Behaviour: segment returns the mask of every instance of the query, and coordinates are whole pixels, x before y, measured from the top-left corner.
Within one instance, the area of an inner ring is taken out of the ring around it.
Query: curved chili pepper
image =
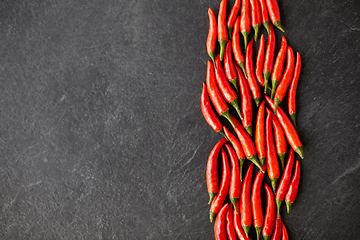
[[[282,168],[282,171],[284,171],[284,160],[287,150],[287,144],[285,136],[280,123],[275,115],[272,115],[273,117],[272,121],[274,130],[275,144],[277,153],[280,159],[281,164]]]
[[[221,140],[213,147],[213,148],[209,155],[207,163],[206,176],[207,187],[210,199],[208,204],[210,204],[216,195],[218,191],[219,186],[218,173],[218,156],[221,148],[227,141],[225,138]]]
[[[276,191],[276,183],[280,175],[280,172],[279,165],[275,149],[273,134],[272,125],[273,114],[267,107],[266,109],[267,114],[266,123],[266,141],[267,165],[268,175],[271,181],[274,194]]]
[[[276,90],[274,98],[275,109],[275,113],[276,113],[277,107],[282,101],[286,94],[288,88],[290,84],[293,77],[295,61],[294,54],[292,49],[289,45],[287,48],[287,64],[284,72],[280,82]]]
[[[229,206],[229,204],[225,203],[227,204],[224,204],[219,212],[218,216],[216,218],[214,226],[214,231],[215,239],[218,240],[227,240],[226,229],[226,216]]]
[[[229,108],[227,104],[221,94],[216,84],[214,69],[214,68],[213,64],[209,61],[207,63],[207,67],[206,84],[208,93],[212,103],[214,106],[217,113],[221,116],[225,117],[232,125],[234,128],[234,125],[230,117]]]
[[[297,53],[297,57],[296,61],[295,70],[294,76],[289,89],[288,100],[288,109],[290,117],[296,129],[297,126],[296,123],[296,93],[298,82],[300,76],[301,68],[301,57],[299,53]]]
[[[289,240],[289,238],[288,233],[284,224],[283,222],[282,225],[282,240]]]
[[[237,240],[237,239],[234,227],[233,209],[231,204],[230,204],[227,211],[226,216],[226,221],[225,219],[226,225],[226,230],[227,236],[229,240]]]
[[[237,207],[236,209],[236,204],[239,198],[241,190],[240,171],[239,164],[236,153],[235,152],[233,148],[226,144],[225,145],[225,146],[229,154],[231,163],[231,176],[229,190],[229,196],[230,200],[233,204],[236,211],[237,213],[238,211]]]
[[[261,10],[261,14],[263,26],[266,28],[268,34],[270,34],[269,27],[269,17],[267,7],[265,0],[259,0],[259,2]]]
[[[244,178],[243,185],[240,198],[240,209],[241,221],[241,225],[244,230],[247,238],[252,224],[252,214],[250,197],[251,189],[251,183],[253,171],[253,163],[251,163],[246,173]]]
[[[251,137],[252,135],[252,120],[253,116],[252,105],[252,101],[250,91],[248,84],[239,67],[237,65],[236,68],[238,76],[240,90],[241,100],[241,107],[242,117],[243,115],[242,123],[244,127]]]
[[[281,232],[282,226],[281,215],[280,218],[276,218],[275,225],[272,235],[271,240],[280,240],[281,238]]]
[[[212,202],[210,209],[210,220],[212,223],[214,216],[218,213],[224,202],[227,195],[229,189],[230,179],[230,171],[228,159],[226,154],[224,150],[222,148],[221,152],[223,168],[222,179],[219,191]]]
[[[240,123],[232,116],[231,117],[234,123],[237,127],[235,130],[236,133],[239,139],[245,154],[246,158],[252,162],[263,172],[265,172],[264,171],[259,163],[257,156],[257,151],[253,142],[250,136],[249,135]]]
[[[254,38],[256,42],[258,34],[258,33],[262,22],[260,5],[259,4],[258,0],[250,0],[250,6],[251,20],[251,24],[255,32]]]
[[[240,36],[239,29],[240,21],[240,17],[237,17],[236,22],[235,20],[234,31],[232,37],[232,48],[235,60],[245,75],[245,78],[247,78],[245,67],[244,56],[243,56],[240,44]]]
[[[257,238],[257,240],[259,240],[259,239],[263,225],[264,218],[262,208],[261,194],[261,190],[262,182],[265,174],[260,171],[259,171],[256,176],[253,185],[251,196],[251,201],[252,213],[254,222],[254,226],[256,230]],[[266,169],[266,163],[263,168]]]
[[[261,35],[260,40],[259,47],[256,60],[255,72],[256,78],[258,82],[261,86],[264,86],[263,68],[264,64],[265,44],[263,35]]]
[[[276,115],[281,125],[287,139],[290,145],[296,153],[298,153],[301,158],[303,158],[303,147],[297,132],[294,126],[288,117],[287,117],[285,112],[279,107],[278,107]],[[275,107],[274,102],[270,100],[269,96],[265,96],[265,98],[273,111],[274,111]]]
[[[245,68],[248,76],[247,80],[252,94],[254,101],[258,107],[261,100],[261,95],[260,88],[256,80],[255,73],[254,75],[253,55],[253,40],[251,40],[248,45],[246,51]]]
[[[228,18],[227,25],[228,30],[229,34],[229,37],[231,40],[232,36],[232,32],[236,19],[238,15],[239,9],[240,11],[241,0],[235,0],[235,2]]]
[[[300,180],[300,165],[299,161],[296,161],[294,174],[292,179],[285,197],[285,202],[287,207],[287,211],[289,214],[290,209],[296,198],[298,191],[299,184]]]
[[[258,159],[259,159],[261,165],[263,165],[265,161],[266,157],[265,144],[265,131],[264,127],[265,119],[265,101],[262,101],[262,102],[259,107],[257,117],[256,123],[255,138],[255,143],[258,155]]]
[[[267,6],[267,7],[269,14],[271,20],[274,25],[283,32],[284,32],[283,28],[282,28],[280,16],[280,12],[277,0],[266,0]]]
[[[233,211],[234,221],[234,225],[235,231],[237,235],[240,240],[251,240],[251,238],[250,237],[246,237],[246,235],[241,225],[241,221],[240,214],[235,212],[235,210]],[[239,209],[240,207],[240,201],[238,201],[237,206]]]
[[[287,45],[287,41],[285,37],[283,35],[281,43],[281,47],[279,51],[276,59],[275,62],[271,76],[272,85],[271,98],[272,100],[275,93],[276,88],[280,81],[283,73],[284,68],[284,64],[286,57]]]
[[[220,45],[220,59],[222,62],[224,54],[225,46],[228,40],[228,34],[226,24],[226,14],[227,0],[222,0],[220,3],[218,17],[218,41]]]
[[[266,240],[270,239],[270,237],[273,231],[275,225],[276,215],[276,208],[275,204],[274,195],[270,187],[266,184],[265,183],[265,188],[267,196],[267,204],[265,218],[264,225],[262,231],[263,236],[264,240]]]
[[[237,73],[234,64],[231,52],[231,41],[229,40],[226,45],[225,49],[224,64],[224,68],[226,77],[231,83],[234,87],[236,91],[236,93],[239,93],[238,84]],[[240,117],[242,118],[241,114]]]
[[[240,30],[244,38],[244,41],[245,49],[247,48],[248,40],[248,35],[250,34],[251,30],[250,14],[249,9],[249,0],[242,0],[241,12],[240,19]]]
[[[215,59],[215,52],[217,36],[217,25],[216,18],[211,8],[208,9],[209,25],[209,30],[206,45],[208,54],[214,63]]]
[[[242,172],[243,164],[245,160],[245,156],[244,152],[240,143],[234,135],[224,126],[224,132],[227,138],[231,143],[233,147],[234,148],[236,153],[239,160],[240,175],[240,179],[242,182]]]
[[[292,150],[290,150],[289,158],[288,159],[285,170],[281,179],[278,189],[276,193],[276,197],[275,197],[277,208],[277,213],[278,219],[280,216],[280,210],[281,204],[284,199],[286,193],[288,189],[291,178],[291,175],[294,163],[294,151]]]
[[[272,25],[269,25],[270,33],[268,36],[267,46],[265,55],[263,72],[264,78],[264,93],[266,93],[268,86],[268,80],[271,74],[273,67],[274,58],[275,50],[275,33],[273,29]]]

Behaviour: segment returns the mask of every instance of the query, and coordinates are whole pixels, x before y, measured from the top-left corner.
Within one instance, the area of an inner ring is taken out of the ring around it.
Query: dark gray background
[[[220,0],[131,0],[47,0],[0,0],[0,239],[213,239],[213,223],[209,223],[205,174],[207,157],[215,143],[221,139],[205,122],[200,110],[200,93],[205,80],[207,55],[205,45],[208,28],[207,8],[211,7],[217,13]],[[282,20],[289,46],[301,53],[303,65],[298,91],[298,119],[299,133],[304,145],[305,159],[301,161],[302,175],[298,197],[290,213],[281,212],[291,239],[357,239],[360,225],[359,91],[360,57],[360,2],[347,0],[305,1],[279,0]],[[277,50],[282,35],[277,29]],[[229,0],[228,12],[234,1]]]

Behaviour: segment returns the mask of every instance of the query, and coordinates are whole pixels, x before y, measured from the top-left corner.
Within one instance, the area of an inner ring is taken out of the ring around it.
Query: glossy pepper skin
[[[270,23],[269,30],[270,28],[270,33],[268,37],[267,45],[266,50],[264,62],[263,72],[264,78],[264,93],[266,93],[269,83],[268,79],[269,80],[273,67],[274,58],[275,52],[275,41],[276,41],[275,37],[275,33],[271,24]]]
[[[270,34],[269,25],[269,18],[266,2],[265,0],[259,0],[259,2],[261,10],[262,21],[263,25],[266,29],[268,34]]]
[[[283,73],[284,67],[284,63],[286,58],[287,46],[287,41],[285,37],[283,35],[281,43],[281,47],[276,58],[275,63],[273,69],[273,71],[271,75],[272,87],[271,95],[271,99],[273,99],[275,92],[276,88],[280,81]]]
[[[235,212],[235,209],[233,212],[234,221],[234,225],[235,231],[237,235],[240,240],[251,240],[251,238],[250,237],[246,237],[246,235],[241,225],[241,221],[240,214]],[[238,208],[240,208],[240,203],[238,200],[237,206],[238,204]]]
[[[288,233],[284,224],[283,222],[282,225],[282,240],[289,240],[289,238]]]
[[[245,69],[245,63],[243,54],[241,49],[240,40],[240,34],[239,30],[240,21],[240,17],[237,17],[236,22],[235,20],[234,31],[232,37],[232,47],[234,58],[236,62],[241,69],[244,74],[246,79],[247,77]]]
[[[296,161],[294,174],[289,186],[288,190],[285,197],[285,201],[287,208],[287,212],[289,213],[291,206],[294,202],[297,196],[300,179],[300,165],[299,161]]]
[[[300,76],[301,68],[301,57],[299,53],[297,53],[297,55],[295,69],[294,75],[289,89],[288,100],[288,109],[290,117],[296,129],[297,126],[296,123],[296,93],[298,82]]]
[[[239,93],[238,85],[237,74],[233,60],[232,55],[232,50],[231,52],[232,46],[230,45],[232,45],[231,41],[228,41],[226,45],[225,51],[224,62],[224,68],[226,77],[236,90],[236,93]],[[241,119],[242,119],[241,113],[240,115]]]
[[[227,204],[224,204],[219,212],[218,216],[216,218],[214,226],[214,231],[215,239],[218,240],[227,240],[226,229],[226,216],[229,206],[229,204],[225,203]]]
[[[275,226],[271,239],[272,240],[281,240],[281,234],[282,226],[282,222],[281,217],[280,217],[276,219]]]
[[[265,218],[264,225],[262,231],[263,236],[264,240],[266,240],[270,239],[270,237],[273,231],[275,225],[276,215],[276,207],[273,193],[270,187],[266,184],[265,183],[265,188],[267,196],[267,204]]]
[[[226,14],[227,0],[222,0],[220,3],[218,17],[218,41],[220,45],[220,58],[221,62],[223,60],[225,47],[228,40],[228,34],[226,24]]]
[[[303,158],[303,146],[301,142],[297,132],[294,126],[288,117],[287,117],[285,112],[279,107],[278,106],[276,115],[281,125],[286,137],[288,142],[295,152],[298,153],[301,158]],[[269,96],[265,96],[265,98],[272,110],[274,111],[275,107],[274,102],[270,100]]]
[[[287,150],[287,142],[283,131],[280,123],[275,115],[271,115],[273,116],[272,122],[274,131],[275,143],[277,155],[279,156],[282,168],[282,171],[284,171],[284,160]]]
[[[267,7],[270,18],[273,24],[279,29],[283,32],[284,32],[283,28],[282,28],[280,16],[280,12],[277,0],[266,0]]]
[[[273,135],[272,124],[273,113],[267,108],[266,109],[267,114],[266,123],[266,143],[267,161],[267,165],[268,175],[271,181],[274,194],[276,191],[276,183],[278,179],[280,176],[280,172],[279,165],[275,148]]]
[[[218,195],[217,193],[212,203],[210,209],[210,221],[212,222],[215,216],[220,210],[223,205],[229,189],[230,179],[230,169],[228,159],[226,154],[224,150],[222,148],[221,152],[223,168],[222,179],[219,190]]]
[[[238,15],[239,9],[240,11],[241,0],[235,0],[235,2],[233,6],[229,16],[228,19],[227,23],[227,27],[229,34],[229,39],[233,38],[232,37],[232,32],[236,19]]]
[[[249,0],[242,0],[241,10],[240,21],[240,30],[244,38],[244,43],[245,49],[247,48],[248,40],[248,36],[251,31],[251,25],[249,8],[250,6]]]
[[[279,219],[280,215],[280,210],[281,204],[284,199],[284,198],[289,186],[291,178],[291,175],[294,163],[294,151],[292,150],[290,150],[289,158],[288,159],[285,170],[282,177],[277,190],[275,199],[277,207],[277,216]]]
[[[255,73],[256,78],[258,83],[262,86],[264,86],[263,68],[264,64],[265,45],[265,43],[264,36],[262,35],[261,34],[260,40],[259,47],[256,60]]]
[[[251,40],[248,45],[246,51],[245,68],[248,76],[247,81],[249,85],[253,98],[258,107],[261,100],[261,93],[260,88],[258,84],[254,73],[253,56],[253,40]]]
[[[227,211],[226,216],[225,223],[226,221],[226,230],[227,236],[229,240],[237,240],[237,239],[234,227],[233,209],[231,204],[230,204]]]
[[[214,64],[215,58],[215,52],[217,36],[217,25],[216,18],[211,8],[208,9],[209,25],[209,30],[206,44],[207,50],[208,55],[209,55],[213,62]]]
[[[258,159],[259,159],[261,165],[263,165],[265,161],[266,157],[265,140],[265,100],[264,102],[263,100],[258,109],[256,124],[255,137],[255,143],[258,155]]]
[[[218,173],[218,156],[222,146],[228,141],[224,138],[218,142],[213,148],[209,155],[207,163],[206,176],[207,187],[210,199],[208,204],[210,204],[216,195],[218,191],[219,186]]]
[[[226,144],[225,143],[225,147],[228,153],[229,153],[231,165],[231,174],[229,190],[229,197],[231,202],[231,204],[232,202],[237,213],[238,211],[237,207],[236,209],[236,204],[239,198],[241,191],[240,171],[239,163],[234,149],[228,145]]]
[[[258,34],[260,26],[261,26],[262,21],[261,10],[258,0],[250,0],[249,3],[250,1],[251,24],[255,32],[254,39],[256,42]]]
[[[217,113],[221,116],[225,117],[232,125],[234,128],[234,125],[230,117],[229,108],[218,88],[216,82],[215,77],[214,68],[213,64],[209,61],[207,63],[207,67],[206,84],[208,93],[212,103]]]
[[[246,173],[244,178],[243,185],[240,198],[240,207],[241,225],[244,230],[247,238],[252,224],[252,213],[250,197],[251,191],[251,185],[253,170],[253,163],[251,163]]]

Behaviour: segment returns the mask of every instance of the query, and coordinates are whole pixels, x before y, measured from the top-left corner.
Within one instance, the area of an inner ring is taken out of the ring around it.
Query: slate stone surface
[[[182,1],[150,0],[47,0],[1,0],[0,8],[0,239],[213,239],[213,223],[209,223],[205,174],[207,157],[215,143],[221,139],[206,123],[201,113],[200,98],[202,83],[205,79],[207,57],[205,46],[208,25],[207,8],[218,11],[219,0]],[[282,208],[282,215],[291,239],[357,239],[360,225],[360,158],[359,154],[360,88],[360,1],[308,1],[278,0],[285,33],[277,32],[277,50],[284,34],[295,52],[301,52],[303,65],[298,91],[298,119],[299,133],[304,145],[305,160],[301,160],[302,176],[298,197],[289,215]],[[229,0],[228,12],[234,1]],[[255,230],[250,235],[255,239]]]

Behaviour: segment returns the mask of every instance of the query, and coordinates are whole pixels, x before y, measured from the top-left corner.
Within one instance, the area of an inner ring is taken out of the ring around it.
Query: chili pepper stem
[[[230,40],[232,37],[232,33],[233,27],[229,26],[226,28],[228,28],[229,38]]]
[[[254,165],[258,167],[261,171],[262,172],[264,173],[264,170],[263,170],[261,165],[260,164],[256,155],[253,155],[247,158],[247,159],[254,163]]]
[[[242,31],[241,33],[242,33],[244,40],[245,50],[247,48],[248,40],[248,36],[250,32],[246,31]]]
[[[232,203],[235,209],[236,213],[238,213],[237,204],[237,202],[239,198],[230,198],[230,200]]]
[[[257,40],[258,34],[260,25],[258,24],[256,25],[254,25],[253,28],[255,32],[254,39],[256,42]]]
[[[247,75],[245,69],[245,64],[243,60],[242,62],[241,62],[238,64],[244,74],[244,76],[247,80]]]
[[[220,133],[223,137],[224,135],[225,140],[226,138],[228,142],[229,140],[225,134],[223,128],[222,128],[217,132]]]
[[[267,21],[263,23],[263,25],[266,29],[269,36],[270,35],[269,24],[269,22]]]
[[[275,92],[277,85],[278,87],[279,81],[275,79],[272,79],[272,86],[271,97],[271,101],[273,99]]]
[[[262,227],[255,227],[256,232],[257,236],[257,240],[261,239],[260,238],[260,236],[262,229]]]
[[[277,212],[277,218],[280,218],[280,210],[281,204],[283,200],[277,199],[276,198]]]
[[[216,70],[215,61],[215,52],[211,51],[213,52],[209,52],[209,55],[212,60],[213,63]]]
[[[279,178],[270,178],[273,190],[276,195],[276,183],[278,179]]]
[[[245,234],[246,234],[247,239],[248,237],[248,235],[250,231],[251,227],[252,226],[242,226]]]
[[[303,159],[304,158],[303,153],[303,146],[300,146],[295,149],[294,150],[295,152],[299,154],[299,156]]]
[[[236,127],[230,116],[229,109],[227,109],[227,110],[221,113],[220,115],[224,117],[230,122],[233,127],[233,128],[237,128]]]
[[[270,239],[270,235],[263,235],[264,240],[269,240]]]
[[[264,78],[264,93],[266,94],[267,89],[269,85],[268,84],[268,80],[270,76],[271,72],[270,74],[270,71],[265,71],[263,72]]]
[[[209,200],[208,204],[210,205],[211,203],[215,197],[217,193],[215,192],[209,192]]]
[[[238,104],[237,98],[234,99],[234,100],[229,103],[235,108],[235,109],[239,116],[242,121],[243,117],[240,111]]]
[[[296,113],[293,113],[289,114],[291,119],[293,123],[295,128],[297,129],[296,120]]]
[[[257,107],[259,107],[259,105],[261,101],[261,97],[257,98],[254,98],[254,102],[255,101]]]
[[[274,113],[276,114],[277,110],[277,106],[281,103],[281,100],[277,98],[275,100],[274,98],[275,109]]]
[[[220,41],[219,39],[220,49],[220,60],[223,61],[225,47],[228,40],[226,39],[221,39]]]
[[[265,161],[266,157],[259,157],[259,159],[261,166],[263,166]]]
[[[278,153],[278,157],[279,156],[282,168],[283,173],[284,171],[284,164],[285,154],[287,153]]]
[[[248,126],[244,127],[247,132],[251,137],[252,135],[252,126]]]
[[[237,94],[239,95],[238,80],[239,79],[235,78],[231,80],[230,81],[230,82],[234,87]],[[241,119],[242,121],[242,118]]]
[[[240,173],[240,177],[241,183],[243,181],[243,177],[242,172],[243,166],[245,159],[239,159],[239,165]]]
[[[212,222],[216,214],[211,211],[210,212],[210,222]]]
[[[293,203],[285,201],[287,209],[287,212],[288,214]]]
[[[275,26],[283,32],[285,32],[283,28],[282,29],[281,21],[279,20],[275,22],[274,21],[274,26]]]

